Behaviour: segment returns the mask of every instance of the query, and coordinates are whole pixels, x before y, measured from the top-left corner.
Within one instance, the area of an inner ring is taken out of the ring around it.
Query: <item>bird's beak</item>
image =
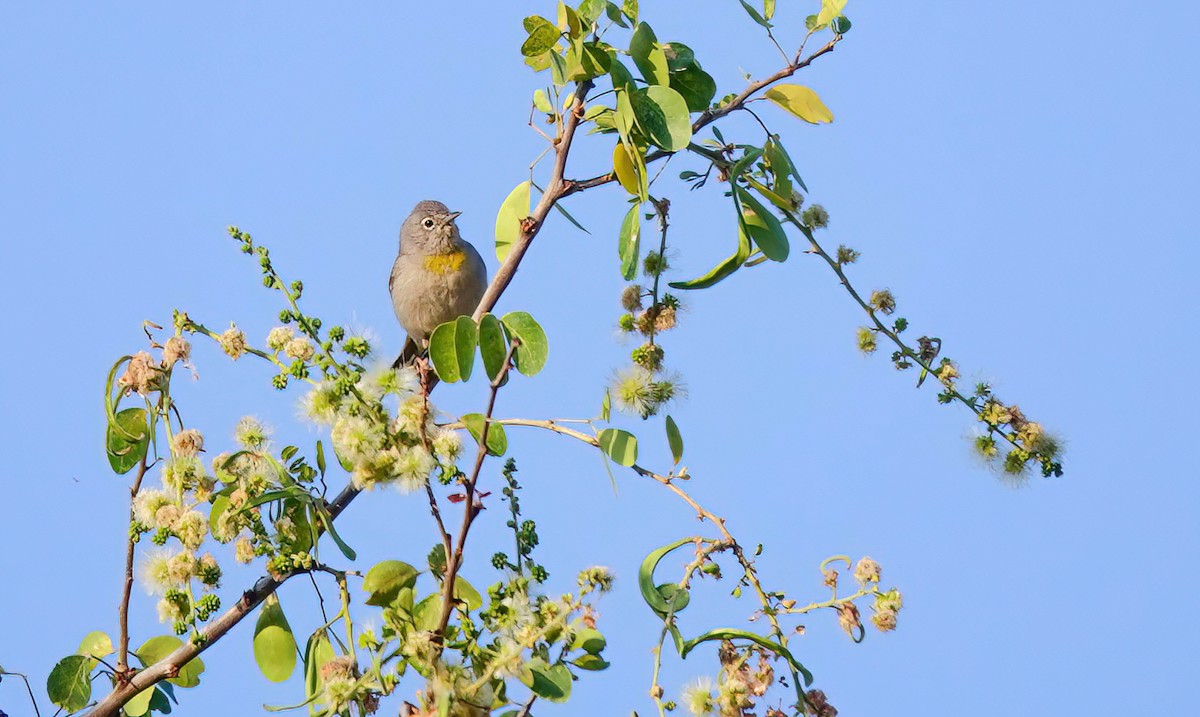
[[[448,221],[453,221],[463,213],[460,211],[455,211],[450,213],[448,217]]]

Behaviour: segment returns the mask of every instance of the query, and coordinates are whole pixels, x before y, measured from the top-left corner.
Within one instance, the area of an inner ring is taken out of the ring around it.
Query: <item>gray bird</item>
[[[481,256],[473,246],[462,238],[455,221],[461,212],[452,212],[441,202],[426,200],[418,203],[400,227],[399,254],[393,266],[389,280],[389,288],[396,316],[408,335],[408,341],[396,364],[401,365],[410,361],[423,349],[434,328],[459,316],[471,315],[479,304],[487,285],[487,272]]]

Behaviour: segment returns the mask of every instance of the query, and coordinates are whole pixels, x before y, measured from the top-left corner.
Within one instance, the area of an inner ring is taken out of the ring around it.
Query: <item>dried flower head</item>
[[[295,336],[295,332],[291,327],[285,326],[280,326],[271,329],[266,340],[267,346],[274,351],[281,351]]]
[[[896,307],[896,301],[892,293],[887,289],[872,291],[868,303],[872,310],[876,311],[889,315],[893,313]]]
[[[236,360],[246,352],[247,346],[244,332],[231,323],[231,327],[218,336],[218,342],[222,350],[234,360]]]
[[[627,311],[631,312],[639,310],[643,307],[642,299],[644,290],[640,285],[632,284],[625,287],[621,293],[620,302],[621,306]]]
[[[801,217],[802,221],[810,227],[816,229],[824,228],[828,226],[830,218],[828,211],[821,205],[817,204],[813,204],[804,210]]]
[[[877,350],[877,339],[875,331],[867,327],[858,327],[856,337],[858,349],[863,353],[869,355]]]
[[[879,564],[870,557],[864,557],[859,560],[854,569],[854,577],[860,584],[877,583],[881,578],[881,568]]]
[[[307,339],[302,337],[297,337],[290,340],[284,345],[283,350],[286,355],[291,358],[303,361],[308,361],[312,359],[315,354],[315,349],[311,342]]]
[[[191,346],[187,340],[179,336],[172,336],[166,342],[163,349],[163,354],[162,363],[165,368],[169,368],[177,362],[182,362],[186,364],[190,358]]]
[[[847,632],[851,637],[855,637],[855,631],[861,629],[861,624],[859,611],[856,605],[852,602],[846,602],[836,606],[839,623],[843,630]]]
[[[836,260],[838,264],[843,265],[853,264],[860,258],[861,254],[857,251],[844,245],[839,245],[836,251]]]
[[[174,437],[172,446],[174,451],[177,456],[188,457],[193,457],[203,450],[204,443],[202,434],[196,429],[186,429],[177,433]]]
[[[160,375],[160,368],[148,352],[141,351],[131,357],[127,364],[124,372],[117,382],[118,386],[124,389],[126,394],[135,392],[143,396],[147,395],[158,387]]]

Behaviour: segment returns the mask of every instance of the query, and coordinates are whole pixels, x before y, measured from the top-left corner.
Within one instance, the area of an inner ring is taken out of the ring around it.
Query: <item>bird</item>
[[[437,326],[461,316],[470,316],[480,303],[488,282],[487,269],[478,251],[463,238],[455,221],[461,212],[449,210],[445,204],[431,200],[419,201],[401,225],[399,236],[399,251],[389,278],[389,290],[397,319],[408,335],[404,349],[394,365],[398,367],[412,362],[426,346],[430,335]]]

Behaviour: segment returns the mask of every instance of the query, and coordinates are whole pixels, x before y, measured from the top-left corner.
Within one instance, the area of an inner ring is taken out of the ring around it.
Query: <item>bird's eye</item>
[[[429,229],[433,228],[435,223],[432,218],[427,217],[423,220],[422,224],[425,228]]]

